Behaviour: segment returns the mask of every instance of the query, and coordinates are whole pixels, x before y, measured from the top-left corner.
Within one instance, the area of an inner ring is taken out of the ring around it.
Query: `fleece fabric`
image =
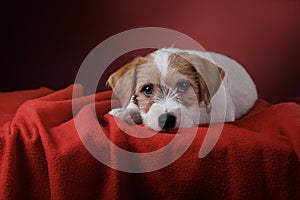
[[[130,126],[108,114],[112,104],[118,101],[111,98],[112,92],[108,91],[89,96],[81,96],[78,91],[72,105],[72,92],[75,87],[80,92],[80,86],[71,86],[59,91],[53,91],[46,88],[16,92],[0,93],[0,199],[98,199],[216,199],[300,199],[300,105],[294,102],[285,102],[272,105],[263,100],[258,100],[251,111],[241,119],[231,123],[225,123],[219,139],[209,154],[203,158],[199,158],[199,151],[209,127],[205,125],[197,127],[195,137],[191,144],[177,160],[162,168],[150,172],[134,173],[120,171],[104,164],[92,154],[83,141],[87,141],[96,148],[106,153],[101,156],[109,155],[114,163],[119,162],[114,150],[108,148],[104,141],[98,139],[97,130],[101,129],[107,138],[115,145],[122,149],[132,152],[143,153],[152,152],[163,148],[175,139],[177,134],[158,133],[154,135],[152,130],[142,125]],[[142,166],[153,166],[159,158],[139,161]],[[192,132],[196,128],[185,128],[181,130],[186,133]],[[144,139],[130,134],[152,135]],[[76,123],[81,125],[78,130]],[[181,149],[180,143],[176,146]]]

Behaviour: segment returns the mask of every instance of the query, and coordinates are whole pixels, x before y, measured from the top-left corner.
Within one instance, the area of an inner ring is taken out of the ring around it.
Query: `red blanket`
[[[0,199],[173,199],[300,199],[300,105],[290,102],[273,105],[259,99],[249,114],[242,119],[232,123],[226,123],[217,144],[205,158],[199,158],[199,151],[208,127],[200,127],[192,144],[178,160],[163,168],[155,171],[144,173],[128,173],[113,169],[101,163],[86,150],[80,138],[74,125],[74,118],[72,114],[72,86],[63,90],[55,92],[45,88],[29,91],[6,93],[0,93]],[[127,126],[106,113],[110,110],[111,102],[111,92],[103,92],[94,96],[77,98],[74,103],[77,110],[76,119],[81,122],[86,123],[86,132],[92,131],[100,125],[106,135],[113,143],[122,148],[134,152],[151,152],[161,148],[166,145],[173,139],[175,134],[169,134],[159,133],[152,137],[142,139],[125,134],[118,128],[117,123]],[[128,127],[129,131],[139,130],[146,134],[152,132],[146,127],[140,126]],[[96,102],[95,107],[97,116],[91,112],[94,107],[90,104],[95,97]],[[151,165],[152,159],[143,163]]]

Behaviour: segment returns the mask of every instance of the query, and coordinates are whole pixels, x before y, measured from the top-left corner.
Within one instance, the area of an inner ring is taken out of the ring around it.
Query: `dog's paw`
[[[113,109],[108,113],[110,114],[117,117],[118,118],[130,125],[134,125],[143,123],[142,120],[142,118],[138,109],[119,108],[118,108],[114,109]]]

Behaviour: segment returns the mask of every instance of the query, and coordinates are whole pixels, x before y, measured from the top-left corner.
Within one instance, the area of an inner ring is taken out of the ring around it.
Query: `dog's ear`
[[[198,73],[199,79],[200,95],[201,95],[200,99],[204,101],[204,102],[208,108],[209,111],[210,109],[210,103],[211,99],[215,93],[216,93],[220,86],[222,82],[225,75],[225,72],[219,67],[213,63],[203,58],[196,56],[198,57],[194,59],[193,58],[192,63],[194,67]]]
[[[133,60],[122,67],[111,75],[107,81],[110,86],[115,94],[119,99],[122,105],[122,107],[126,107],[129,103],[132,95],[133,95],[135,89],[136,83],[136,70],[138,66],[142,64],[144,59],[142,57],[138,57]]]

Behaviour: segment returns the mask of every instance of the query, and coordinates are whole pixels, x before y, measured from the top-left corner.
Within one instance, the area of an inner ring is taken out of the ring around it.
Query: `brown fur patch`
[[[147,63],[151,62],[152,57],[151,56],[147,56],[145,57],[138,57],[133,60],[122,67],[110,76],[108,80],[109,85],[111,86],[114,92],[121,102],[122,106],[122,107],[126,107],[129,104],[131,96],[133,95],[134,89],[135,89],[137,68],[138,68],[144,64]]]
[[[153,59],[148,59],[148,62],[143,64],[137,69],[136,74],[136,83],[135,92],[136,100],[137,104],[142,112],[147,113],[152,105],[154,100],[155,94],[157,93],[160,81],[160,75],[159,71],[157,67],[153,61]],[[150,84],[150,82],[153,86],[153,96],[148,97],[144,95],[143,91],[142,90],[145,85]]]
[[[201,100],[200,90],[198,81],[198,74],[193,65],[181,56],[177,54],[172,54],[169,58],[169,66],[170,68],[169,73],[166,78],[166,84],[170,86],[174,89],[176,90],[177,84],[178,82],[183,80],[187,81],[190,85],[191,87],[183,94],[179,94],[179,99],[187,106],[194,104],[198,101],[200,102]]]
[[[218,89],[226,73],[220,68],[214,64],[207,60],[196,55],[194,55],[184,52],[180,52],[170,56],[170,67],[177,70],[183,74],[185,74],[190,78],[191,84],[195,91],[195,93],[198,97],[199,102],[204,101],[208,105],[210,102],[211,98],[215,93]],[[188,96],[183,99],[190,99],[190,96]],[[194,86],[197,82],[198,86]],[[172,75],[169,76],[172,77]]]

